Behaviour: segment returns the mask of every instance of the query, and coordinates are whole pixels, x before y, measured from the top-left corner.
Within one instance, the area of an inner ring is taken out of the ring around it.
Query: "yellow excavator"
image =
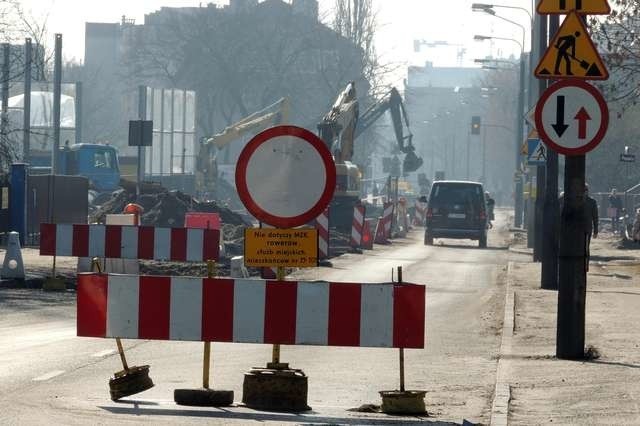
[[[196,176],[196,188],[199,195],[205,198],[212,196],[216,188],[218,176],[218,171],[216,159],[216,151],[221,149],[230,143],[249,133],[258,133],[263,130],[272,126],[287,123],[289,118],[290,102],[288,97],[284,97],[263,109],[252,114],[227,127],[221,132],[207,139],[200,147],[197,159]]]
[[[418,170],[424,161],[415,154],[415,148],[412,143],[412,135],[410,131],[408,119],[402,98],[396,88],[392,88],[379,100],[372,105],[360,116],[354,81],[350,82],[337,98],[330,110],[318,125],[318,134],[331,151],[335,159],[337,176],[336,187],[331,205],[331,216],[332,226],[347,229],[351,227],[353,207],[361,195],[361,184],[362,174],[358,167],[351,162],[353,156],[354,140],[373,124],[388,110],[391,116],[395,135],[399,150],[404,154],[403,169],[404,173],[408,173]],[[406,136],[404,132],[405,127],[407,131]]]

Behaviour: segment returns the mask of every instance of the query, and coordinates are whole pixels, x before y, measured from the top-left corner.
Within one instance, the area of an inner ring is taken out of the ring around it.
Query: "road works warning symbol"
[[[580,14],[609,14],[611,10],[607,0],[540,0],[537,7],[538,14],[567,14],[569,11],[574,10]]]
[[[592,80],[606,80],[609,76],[608,72],[594,45],[580,16],[576,12],[571,12],[564,21],[535,70],[535,77],[547,79],[570,78]]]

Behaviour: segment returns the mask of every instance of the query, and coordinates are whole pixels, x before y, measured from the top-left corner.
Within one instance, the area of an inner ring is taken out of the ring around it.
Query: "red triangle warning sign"
[[[573,10],[574,10],[579,14],[608,14],[612,11],[607,0],[540,0],[537,7],[537,12],[540,14],[566,14]]]
[[[580,16],[575,12],[571,12],[563,22],[540,61],[534,73],[536,77],[544,79],[553,79],[570,78],[588,80],[606,80],[609,76],[608,72],[594,45]]]

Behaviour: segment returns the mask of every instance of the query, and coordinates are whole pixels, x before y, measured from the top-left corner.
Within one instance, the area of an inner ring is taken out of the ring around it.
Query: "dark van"
[[[487,247],[487,211],[482,184],[476,182],[462,181],[436,181],[431,190],[428,201],[425,228],[424,245],[432,245],[435,238],[471,239],[479,241],[479,247],[483,248]]]

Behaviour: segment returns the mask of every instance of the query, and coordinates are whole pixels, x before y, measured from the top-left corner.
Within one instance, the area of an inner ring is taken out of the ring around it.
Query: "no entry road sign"
[[[547,88],[537,103],[535,116],[536,128],[542,140],[546,143],[548,147],[564,155],[582,155],[595,148],[603,139],[607,130],[609,119],[609,112],[605,100],[597,89],[584,81],[572,80],[563,80]]]
[[[306,224],[321,214],[328,205],[333,195],[336,183],[336,169],[330,152],[322,140],[308,130],[294,126],[277,126],[259,133],[246,146],[241,153],[236,168],[235,179],[239,197],[249,212],[260,221],[279,228],[291,228]]]

